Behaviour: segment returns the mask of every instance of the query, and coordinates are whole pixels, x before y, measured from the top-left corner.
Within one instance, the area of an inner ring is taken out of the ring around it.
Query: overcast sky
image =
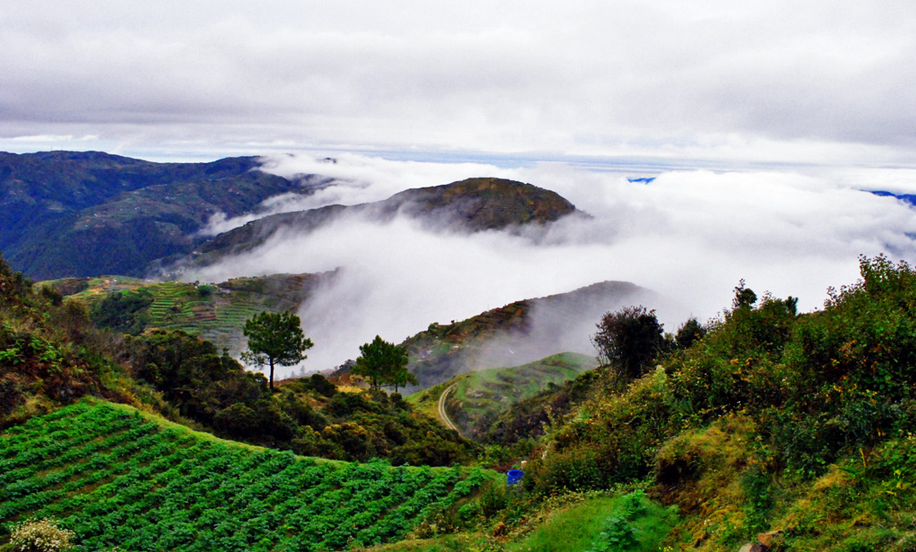
[[[450,2],[410,1],[213,1],[36,0],[4,3],[0,18],[0,149],[20,152],[55,149],[97,149],[151,159],[208,159],[223,155],[308,151],[358,151],[439,159],[505,157],[509,159],[588,158],[658,159],[709,167],[711,163],[799,163],[898,166],[916,163],[916,3],[911,0],[747,1],[721,0]]]
[[[26,152],[57,149],[100,150],[153,160],[209,160],[228,155],[266,155],[270,170],[283,174],[314,171],[344,179],[343,184],[293,205],[275,197],[274,210],[382,199],[405,188],[440,184],[472,176],[506,176],[557,191],[596,217],[555,227],[546,246],[496,232],[465,239],[425,233],[404,220],[383,228],[366,221],[343,221],[313,236],[287,236],[199,276],[213,278],[277,271],[318,271],[347,266],[346,278],[303,312],[307,327],[327,329],[313,353],[313,366],[323,367],[355,355],[355,347],[387,328],[386,339],[399,340],[435,321],[458,319],[522,298],[562,292],[605,279],[629,280],[677,299],[683,309],[662,313],[670,331],[688,314],[708,318],[727,305],[740,277],[756,290],[799,296],[805,311],[821,305],[827,286],[853,283],[859,253],[916,260],[916,212],[903,202],[862,193],[861,189],[916,193],[916,3],[912,0],[799,0],[470,1],[217,1],[34,0],[5,2],[0,13],[0,150]],[[216,218],[213,232],[246,222]],[[651,185],[628,182],[627,176],[659,176]],[[337,166],[315,162],[327,154],[341,160]]]

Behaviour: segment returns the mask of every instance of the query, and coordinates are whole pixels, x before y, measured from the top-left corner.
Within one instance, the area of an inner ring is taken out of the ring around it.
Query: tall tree
[[[641,376],[650,362],[664,348],[663,326],[658,320],[653,309],[648,311],[642,306],[630,306],[615,312],[606,312],[597,326],[598,332],[592,337],[592,341],[598,352],[599,363],[610,365],[616,381],[618,385],[624,385]]]
[[[410,383],[417,384],[417,379],[407,370],[408,354],[403,348],[382,340],[378,334],[372,342],[360,346],[360,356],[351,370],[354,374],[369,378],[372,388],[378,390],[381,385],[394,385],[396,390],[400,386]]]
[[[273,389],[275,365],[291,366],[296,364],[307,358],[303,352],[313,346],[312,341],[304,336],[301,326],[300,318],[290,311],[279,313],[263,312],[254,316],[246,322],[242,332],[248,339],[248,351],[242,354],[243,361],[260,367],[269,366],[270,373],[269,380],[270,388]]]

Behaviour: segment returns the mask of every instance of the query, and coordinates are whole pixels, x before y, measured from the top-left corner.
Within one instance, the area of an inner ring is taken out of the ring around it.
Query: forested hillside
[[[199,239],[194,235],[213,214],[221,212],[233,217],[247,212],[269,197],[284,193],[309,193],[308,178],[289,180],[257,170],[259,163],[255,157],[229,158],[209,163],[155,163],[98,152],[45,152],[30,154],[0,153],[0,207],[5,215],[0,220],[0,249],[11,264],[32,278],[91,277],[107,274],[143,276],[152,260],[188,253]]]
[[[320,375],[292,382],[271,393],[263,374],[245,370],[239,362],[210,343],[179,330],[157,329],[135,337],[97,328],[91,321],[89,309],[81,302],[64,298],[50,286],[44,286],[34,294],[31,281],[13,270],[0,257],[0,292],[2,299],[0,341],[0,427],[6,427],[87,395],[147,408],[224,437],[325,458],[362,461],[385,457],[397,464],[448,465],[472,461],[476,447],[428,417],[414,411],[398,394],[342,392]]]
[[[147,528],[165,522],[198,535],[200,547],[224,538],[235,546],[271,547],[279,541],[344,550],[375,541],[360,536],[348,541],[331,527],[307,529],[277,524],[300,507],[296,498],[263,499],[257,512],[205,506],[220,487],[204,467],[251,460],[223,460],[223,449],[190,443],[164,455],[206,455],[173,473],[180,486],[202,493],[197,499],[173,498],[167,482],[112,462],[138,454],[130,444],[91,439],[89,430],[70,435],[53,420],[95,410],[85,402],[74,410],[57,410],[87,395],[138,406],[223,436],[315,456],[356,460],[386,457],[391,464],[432,465],[472,464],[525,470],[518,485],[489,484],[463,504],[429,509],[411,506],[411,531],[382,514],[359,527],[392,526],[379,534],[402,539],[378,550],[457,550],[736,550],[751,542],[774,550],[911,551],[916,541],[911,519],[916,507],[916,402],[916,269],[881,257],[860,259],[861,280],[831,292],[822,310],[797,313],[797,301],[736,286],[734,301],[719,318],[702,325],[693,321],[664,337],[651,309],[624,308],[601,319],[611,336],[636,329],[651,356],[629,346],[602,352],[607,364],[523,400],[498,417],[476,447],[415,410],[397,394],[342,391],[321,376],[285,382],[271,394],[261,374],[247,372],[211,344],[180,332],[160,330],[129,338],[94,328],[84,307],[49,287],[33,293],[31,282],[2,263],[0,273],[3,324],[0,336],[0,403],[3,427],[13,429],[0,440],[5,465],[2,509],[6,531],[27,512],[54,514],[87,543],[122,544],[146,551],[143,527],[114,529],[104,524],[127,513]],[[141,418],[130,414],[111,438],[135,430],[138,442],[159,435]],[[267,452],[263,462],[281,462],[290,475],[324,467]],[[40,464],[81,454],[101,454],[84,468]],[[324,489],[337,500],[358,495],[335,474]],[[354,466],[335,473],[372,473],[371,478],[401,477],[388,467]],[[197,530],[195,524],[218,514],[245,518],[213,530]],[[139,492],[147,486],[154,490],[136,513],[116,494]],[[308,516],[336,516],[340,508],[328,506]],[[93,522],[75,513],[94,512]]]

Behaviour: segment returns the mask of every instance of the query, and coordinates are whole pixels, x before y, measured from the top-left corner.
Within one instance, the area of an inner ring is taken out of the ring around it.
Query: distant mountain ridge
[[[515,228],[549,223],[579,211],[570,202],[553,192],[529,184],[496,178],[472,178],[450,184],[407,190],[379,202],[350,206],[332,205],[310,210],[267,216],[208,240],[198,233],[217,212],[232,218],[253,212],[267,199],[285,193],[309,194],[334,180],[320,175],[300,175],[289,179],[263,172],[258,157],[234,157],[206,163],[157,163],[100,152],[55,151],[26,154],[0,153],[0,250],[14,268],[37,280],[96,276],[107,274],[140,277],[172,267],[177,261],[203,267],[224,257],[251,250],[283,228],[305,233],[347,213],[385,222],[400,214],[419,220],[430,230],[476,231]]]
[[[288,192],[307,192],[307,178],[292,180],[258,171],[260,164],[257,157],[228,158],[208,163],[156,163],[99,152],[74,152],[57,151],[28,154],[0,153],[0,250],[13,266],[35,279],[96,276],[103,274],[143,275],[149,262],[159,258],[188,253],[194,245],[193,236],[214,213],[221,212],[234,216],[247,212],[269,197]]]
[[[580,213],[572,203],[554,192],[530,184],[498,178],[471,178],[443,185],[405,190],[382,201],[349,206],[331,205],[305,211],[276,214],[258,219],[219,235],[197,248],[184,262],[195,267],[207,266],[231,255],[236,255],[252,250],[283,230],[299,233],[308,233],[343,216],[362,216],[378,222],[386,222],[401,214],[418,220],[431,230],[452,230],[472,232],[504,229],[533,224],[546,224],[575,213]]]

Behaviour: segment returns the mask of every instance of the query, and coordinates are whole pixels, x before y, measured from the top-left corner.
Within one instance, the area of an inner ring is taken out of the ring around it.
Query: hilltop
[[[277,214],[261,218],[217,236],[196,248],[193,254],[177,263],[178,268],[207,266],[229,256],[247,252],[262,244],[280,232],[299,235],[306,234],[332,222],[349,216],[384,223],[400,215],[420,221],[426,229],[433,231],[446,230],[472,232],[490,230],[517,229],[523,226],[544,225],[575,213],[584,216],[571,203],[554,192],[520,182],[495,178],[472,178],[443,185],[405,190],[383,201],[350,206],[331,205],[311,210]]]

